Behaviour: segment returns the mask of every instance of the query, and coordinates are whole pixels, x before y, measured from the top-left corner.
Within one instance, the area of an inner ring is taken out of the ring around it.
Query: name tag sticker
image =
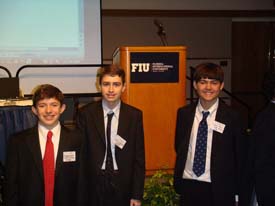
[[[76,160],[76,152],[74,151],[64,151],[63,154],[63,162],[75,162]]]
[[[125,141],[121,136],[117,135],[116,136],[114,139],[114,144],[120,148],[120,149],[124,149],[123,148],[126,143],[126,139]]]
[[[212,127],[214,128],[212,128],[213,130],[218,132],[222,134],[224,130],[225,126],[225,124],[215,121],[214,122]]]

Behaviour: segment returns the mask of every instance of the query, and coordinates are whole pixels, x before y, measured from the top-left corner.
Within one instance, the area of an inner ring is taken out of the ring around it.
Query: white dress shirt
[[[114,113],[111,123],[111,134],[110,138],[111,142],[111,149],[113,161],[114,170],[118,170],[118,168],[115,156],[115,148],[114,139],[116,138],[117,134],[118,127],[119,121],[119,117],[121,101],[118,104],[115,108],[111,109],[108,108],[107,104],[103,101],[102,100],[102,104],[104,116],[105,134],[105,138],[106,148],[104,160],[102,165],[101,169],[105,169],[107,153],[107,138],[106,134],[107,122],[108,117],[107,116],[108,113]]]
[[[211,112],[210,113],[207,118],[208,131],[207,140],[206,162],[205,169],[205,173],[198,177],[196,175],[192,170],[193,166],[197,136],[197,135],[199,124],[202,119],[203,115],[202,116],[202,111],[205,111],[199,101],[196,110],[189,142],[188,153],[184,171],[183,174],[183,178],[186,179],[190,179],[207,182],[211,182],[211,172],[210,168],[211,160],[211,153],[212,147],[213,131],[212,126],[215,120],[216,116],[217,109],[218,107],[219,101],[217,98],[217,100],[207,111]]]

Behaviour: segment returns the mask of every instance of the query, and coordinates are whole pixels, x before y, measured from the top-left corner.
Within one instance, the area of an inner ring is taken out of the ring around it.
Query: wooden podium
[[[118,64],[125,69],[126,75],[126,89],[121,97],[123,101],[142,110],[143,114],[145,141],[146,169],[146,174],[149,175],[160,169],[164,169],[169,171],[173,170],[175,161],[174,142],[176,122],[176,117],[177,109],[185,104],[186,95],[185,92],[186,65],[186,48],[182,46],[168,46],[164,47],[121,47],[116,50],[113,56],[113,63]]]

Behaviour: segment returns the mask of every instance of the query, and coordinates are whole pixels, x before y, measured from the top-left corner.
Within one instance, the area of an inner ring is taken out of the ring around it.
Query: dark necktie
[[[106,172],[110,174],[111,173],[112,173],[114,169],[113,166],[113,161],[111,149],[111,124],[112,118],[114,114],[113,111],[112,113],[108,113],[107,116],[108,116],[106,132],[107,142],[107,149],[106,166]]]
[[[44,157],[43,162],[44,179],[45,195],[45,206],[53,206],[53,201],[54,183],[55,170],[54,167],[54,149],[52,141],[52,138],[53,134],[50,130],[47,135],[47,139]]]
[[[207,146],[207,139],[208,129],[207,122],[206,120],[209,114],[209,112],[202,112],[203,116],[203,117],[199,124],[197,136],[195,152],[193,166],[193,171],[196,175],[198,177],[202,175],[205,171],[206,154]]]

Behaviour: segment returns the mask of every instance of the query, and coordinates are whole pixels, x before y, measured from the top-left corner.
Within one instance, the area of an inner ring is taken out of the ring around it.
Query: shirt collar
[[[217,109],[219,104],[219,99],[218,97],[216,101],[208,110],[204,110],[199,100],[197,107],[200,114],[202,114],[202,111],[209,111],[210,115],[209,113],[210,117]]]
[[[112,109],[110,109],[107,105],[105,101],[102,101],[103,113],[104,111],[104,117],[107,117],[107,114],[113,112],[115,117],[118,117],[119,116],[119,112],[121,104],[121,101],[119,101],[117,105]]]
[[[47,138],[47,134],[49,130],[49,129],[42,125],[43,124],[38,123],[38,130],[40,134],[41,134],[43,138]],[[53,138],[55,135],[56,137],[61,128],[60,122],[58,122],[58,124],[53,128],[51,130],[53,134]]]

